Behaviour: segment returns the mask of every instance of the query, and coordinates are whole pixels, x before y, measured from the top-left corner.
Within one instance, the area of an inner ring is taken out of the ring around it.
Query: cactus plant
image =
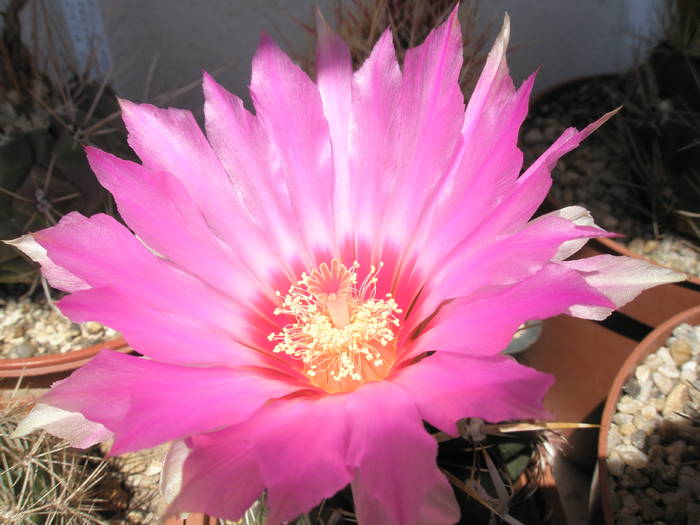
[[[104,511],[108,503],[104,486],[109,479],[108,463],[103,457],[93,455],[81,450],[70,448],[67,443],[45,433],[37,434],[21,438],[14,438],[10,435],[29,408],[17,396],[7,403],[0,418],[0,522],[8,525],[53,524],[110,524]]]
[[[108,84],[108,76],[96,80],[89,64],[83,72],[71,61],[64,58],[69,55],[42,1],[10,0],[2,13],[4,24],[2,31],[0,61],[3,72],[0,82],[0,239],[8,239],[52,225],[66,212],[76,210],[86,213],[112,212],[110,197],[100,186],[88,166],[81,146],[94,145],[128,156],[124,132],[116,123],[119,109],[113,93]],[[0,283],[30,283],[37,278],[36,268],[12,247],[2,244],[0,248]],[[42,34],[47,41],[42,49],[36,44],[29,50],[21,37],[20,12],[30,7],[33,31]]]

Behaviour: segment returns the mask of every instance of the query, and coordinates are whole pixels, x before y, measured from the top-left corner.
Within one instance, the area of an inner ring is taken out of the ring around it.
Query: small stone
[[[664,516],[663,510],[655,504],[655,502],[649,499],[643,499],[639,502],[642,518],[646,521],[651,521],[659,519]]]
[[[662,414],[667,419],[677,416],[677,412],[682,412],[684,406],[689,399],[688,388],[686,384],[682,383],[679,383],[668,393]]]
[[[637,430],[637,429],[634,424],[630,421],[630,422],[620,425],[619,429],[620,433],[624,436],[629,436]]]
[[[638,237],[636,238],[635,238],[628,244],[628,248],[632,251],[640,255],[642,255],[644,251],[645,241]]]
[[[623,507],[630,509],[634,513],[638,512],[640,507],[638,502],[633,494],[627,494],[621,501]]]
[[[659,241],[655,240],[647,240],[644,244],[644,250],[643,248],[644,253],[649,253],[655,251],[659,244]]]
[[[636,428],[641,431],[646,435],[652,434],[656,427],[657,422],[655,417],[647,417],[641,413],[634,415],[633,423]]]
[[[687,449],[687,445],[684,441],[679,439],[675,441],[666,447],[666,452],[667,456],[675,456],[681,458]]]
[[[623,476],[625,465],[621,458],[619,453],[614,449],[608,456],[607,463],[608,469],[611,474],[617,477]]]
[[[657,371],[652,374],[652,377],[655,384],[663,394],[667,394],[673,389],[674,383],[671,378]]]
[[[659,474],[661,479],[666,483],[672,485],[677,485],[679,469],[678,465],[666,464],[660,469]],[[673,456],[669,456],[666,461],[670,461]],[[666,494],[662,494],[662,498],[668,494],[668,492],[664,493]]]
[[[647,365],[639,365],[635,371],[635,376],[640,383],[645,383],[649,379],[651,371]]]
[[[670,366],[665,364],[658,368],[658,372],[662,374],[671,379],[676,379],[680,377],[679,371],[676,365]]]
[[[655,354],[650,354],[644,361],[645,365],[651,370],[649,371],[654,371],[664,364],[664,362],[662,358]]]
[[[681,366],[681,371],[680,375],[682,380],[687,382],[692,383],[697,379],[697,373],[698,363],[694,360],[689,360]]]
[[[657,356],[662,359],[663,363],[664,364],[674,369],[676,364],[671,355],[667,347],[661,347],[656,353]]]
[[[681,365],[686,362],[691,358],[692,354],[692,348],[689,343],[683,340],[678,340],[669,346],[669,352],[671,356],[676,364]]]
[[[688,525],[689,524],[696,524],[700,523],[700,504],[698,503],[688,502],[686,506],[685,512]]]
[[[647,418],[654,418],[657,416],[657,412],[655,407],[651,405],[645,405],[641,410],[641,415]]]
[[[22,359],[31,357],[36,355],[37,351],[35,347],[30,343],[25,341],[18,344],[13,347],[7,354],[7,358],[12,359]]]
[[[680,489],[686,490],[691,494],[695,494],[700,495],[700,472],[688,465],[684,465],[679,469],[678,484]]]
[[[88,334],[95,335],[101,333],[103,330],[103,326],[99,323],[92,321],[88,321],[83,324],[83,325]]]
[[[640,383],[634,378],[630,378],[623,387],[623,391],[634,398],[638,398],[641,392]]]
[[[616,449],[620,455],[620,457],[625,464],[631,468],[636,469],[645,468],[648,464],[648,458],[643,452],[630,445],[621,445]]]
[[[630,444],[640,450],[644,449],[646,443],[647,433],[643,430],[635,430],[630,436]]]
[[[633,398],[628,395],[623,395],[618,402],[618,411],[629,414],[634,414],[640,411],[643,406],[642,402]]]
[[[616,446],[622,442],[622,436],[617,429],[616,426],[614,430],[612,426],[608,434],[608,449],[613,450]]]
[[[634,417],[632,414],[618,412],[613,416],[612,420],[615,424],[620,425],[624,425],[624,424],[632,422]]]

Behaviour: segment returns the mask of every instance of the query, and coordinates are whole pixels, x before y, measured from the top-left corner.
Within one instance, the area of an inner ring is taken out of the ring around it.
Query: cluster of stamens
[[[304,363],[304,372],[312,382],[331,392],[337,392],[358,386],[357,382],[382,379],[388,371],[395,353],[392,345],[399,322],[397,315],[402,312],[390,293],[381,299],[376,298],[377,277],[383,265],[372,266],[369,273],[358,286],[357,271],[360,265],[356,262],[348,268],[337,259],[333,259],[330,265],[323,263],[309,274],[303,273],[300,280],[291,286],[282,300],[282,305],[274,310],[275,315],[285,314],[295,318],[295,322],[286,325],[281,332],[269,334],[268,340],[278,342],[272,352],[288,354]]]

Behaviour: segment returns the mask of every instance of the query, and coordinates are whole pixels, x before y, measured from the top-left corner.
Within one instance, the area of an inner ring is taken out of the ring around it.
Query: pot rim
[[[37,356],[26,358],[0,359],[0,377],[8,377],[35,376],[70,370],[82,366],[103,349],[108,349],[128,354],[131,350],[122,336],[84,348],[63,353]]]
[[[683,323],[700,324],[700,305],[679,313],[658,326],[639,343],[625,361],[617,374],[607,397],[601,419],[598,446],[598,488],[605,525],[614,525],[609,492],[607,460],[607,440],[612,418],[623,386],[627,380],[634,372],[637,366],[648,355],[663,346],[675,327]]]

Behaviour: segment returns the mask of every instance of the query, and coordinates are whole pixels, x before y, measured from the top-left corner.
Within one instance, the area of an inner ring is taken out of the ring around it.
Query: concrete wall
[[[193,1],[183,0],[100,0],[121,94],[128,98],[141,98],[152,58],[157,55],[158,61],[150,87],[150,93],[160,93],[198,79],[202,68],[211,71],[224,67],[219,77],[226,87],[240,95],[245,94],[250,72],[250,61],[262,30],[282,37],[295,47],[301,48],[306,37],[296,20],[308,21],[314,2],[327,9],[331,0],[276,0],[272,1],[220,0]],[[538,90],[566,79],[593,73],[618,71],[632,63],[634,51],[644,46],[645,40],[654,31],[658,21],[656,6],[661,0],[481,0],[479,20],[482,27],[491,25],[494,34],[500,26],[504,11],[511,15],[513,50],[509,61],[517,82],[541,65],[537,86]],[[197,88],[177,101],[177,105],[198,109],[202,96]]]

